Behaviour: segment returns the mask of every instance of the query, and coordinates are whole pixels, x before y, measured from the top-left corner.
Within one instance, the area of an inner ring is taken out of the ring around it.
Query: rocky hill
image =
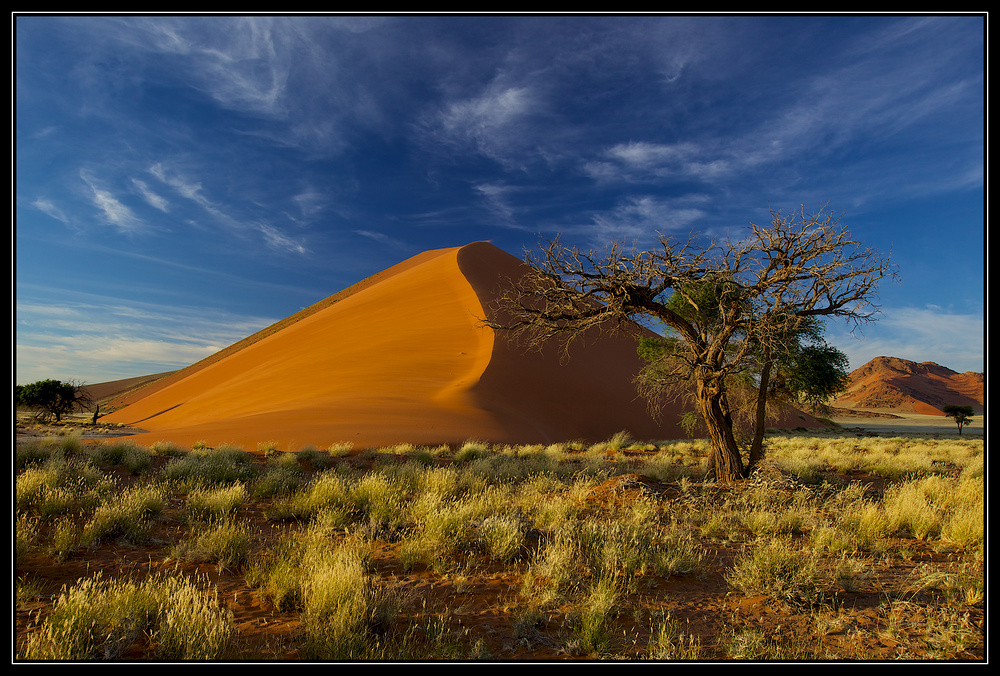
[[[943,407],[947,405],[971,406],[977,415],[984,412],[984,374],[975,372],[958,373],[933,362],[916,362],[894,357],[877,357],[850,374],[850,383],[847,390],[830,404],[837,408],[943,415]]]

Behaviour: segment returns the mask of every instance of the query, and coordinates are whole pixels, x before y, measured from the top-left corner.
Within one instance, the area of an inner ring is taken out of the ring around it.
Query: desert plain
[[[287,662],[582,661],[982,661],[986,659],[984,444],[981,415],[959,435],[951,419],[904,412],[854,413],[825,420],[791,409],[771,422],[765,463],[744,482],[722,486],[706,479],[708,443],[684,435],[674,409],[656,421],[634,393],[635,337],[595,334],[565,361],[556,353],[528,353],[481,327],[500,279],[517,275],[519,262],[484,242],[412,258],[186,369],[139,382],[106,396],[96,426],[83,414],[46,427],[19,416],[15,444],[15,660]]]

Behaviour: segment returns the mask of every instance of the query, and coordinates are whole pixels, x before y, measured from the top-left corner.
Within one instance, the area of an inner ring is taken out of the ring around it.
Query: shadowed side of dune
[[[590,333],[572,347],[568,359],[562,359],[559,348],[554,345],[542,351],[529,351],[502,333],[496,336],[489,365],[471,391],[477,406],[495,417],[501,423],[509,443],[533,443],[572,440],[600,441],[624,429],[635,438],[648,440],[686,437],[679,425],[680,408],[668,407],[657,420],[650,414],[646,402],[637,395],[634,379],[644,365],[637,354],[638,335],[655,335],[636,325],[636,336],[607,331]],[[501,285],[519,279],[528,269],[524,262],[485,241],[464,246],[458,253],[459,266],[479,297],[482,307],[491,308]]]

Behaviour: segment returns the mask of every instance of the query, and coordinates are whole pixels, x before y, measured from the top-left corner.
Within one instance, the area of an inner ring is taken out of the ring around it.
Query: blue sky
[[[827,208],[841,214],[855,239],[893,257],[901,277],[880,287],[881,317],[858,337],[843,323],[828,324],[827,339],[850,356],[852,369],[881,354],[938,363],[958,371],[984,371],[984,91],[984,18],[980,16],[91,16],[13,17],[15,146],[14,213],[16,381],[22,383],[49,377],[94,383],[182,368],[381,269],[422,251],[487,240],[517,256],[553,235],[586,249],[617,239],[651,246],[657,234],[721,236],[767,218],[768,209]]]

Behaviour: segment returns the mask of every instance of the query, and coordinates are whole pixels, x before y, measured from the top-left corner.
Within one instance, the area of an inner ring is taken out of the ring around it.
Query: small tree
[[[539,347],[561,340],[566,355],[573,340],[602,331],[636,331],[637,320],[652,319],[670,328],[654,368],[656,378],[646,379],[648,397],[683,392],[693,393],[696,408],[710,436],[713,473],[720,482],[741,479],[746,470],[733,429],[732,382],[750,382],[749,375],[789,354],[789,346],[810,318],[840,317],[856,324],[872,320],[877,310],[874,301],[880,280],[896,274],[888,259],[860,246],[834,216],[823,212],[812,215],[801,212],[788,215],[773,210],[768,226],[751,225],[741,238],[699,246],[693,238],[679,245],[661,236],[657,250],[629,252],[621,243],[613,243],[606,252],[583,252],[560,245],[558,239],[543,247],[541,259],[527,261],[531,269],[501,292],[492,307],[488,326],[526,338],[529,346]]]
[[[962,428],[967,424],[971,423],[974,412],[973,408],[968,406],[950,405],[945,405],[943,409],[945,416],[953,418],[957,424],[959,435],[962,435]]]
[[[15,385],[15,405],[31,410],[36,411],[36,416],[40,418],[54,417],[55,421],[60,421],[63,415],[71,412],[78,407],[88,407],[91,403],[91,399],[82,384],[70,381],[65,383],[58,380],[48,379],[24,385]]]

